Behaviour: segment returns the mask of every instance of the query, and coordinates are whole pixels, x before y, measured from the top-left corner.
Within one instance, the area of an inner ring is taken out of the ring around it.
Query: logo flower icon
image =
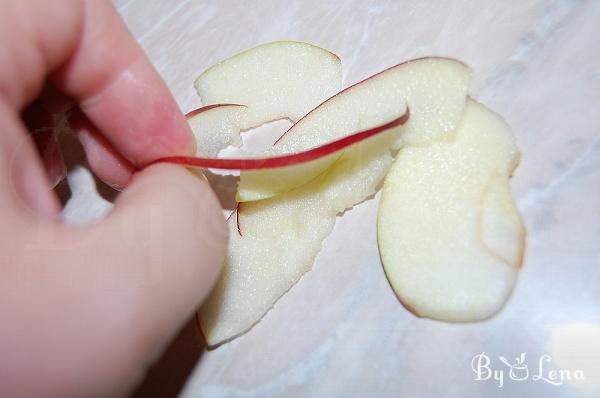
[[[515,363],[511,364],[505,357],[499,355],[499,360],[509,367],[510,371],[509,372],[509,376],[511,380],[520,381],[528,379],[529,375],[528,365],[525,362],[526,353],[522,352],[519,356],[515,358]]]

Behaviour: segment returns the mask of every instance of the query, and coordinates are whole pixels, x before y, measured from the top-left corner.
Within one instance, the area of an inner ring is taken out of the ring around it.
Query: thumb
[[[11,366],[0,379],[21,392],[26,386],[28,395],[64,396],[117,395],[134,386],[208,293],[217,276],[225,254],[227,237],[224,218],[217,200],[206,181],[178,166],[160,164],[143,169],[116,201],[114,209],[108,217],[95,225],[77,228],[60,226],[31,226],[28,240],[37,242],[27,250],[20,250],[19,278],[5,277],[22,284],[1,293],[5,303],[19,302],[19,311],[13,311],[13,327],[0,332],[0,337],[6,344],[1,352],[10,359]],[[35,353],[36,360],[32,361],[28,353]],[[36,375],[34,383],[30,375]]]
[[[138,360],[142,369],[152,363],[198,307],[209,292],[217,277],[226,252],[227,230],[219,203],[204,177],[196,175],[178,166],[161,164],[149,167],[135,175],[129,186],[119,197],[111,214],[97,229],[103,237],[97,244],[96,254],[103,252],[101,285],[95,287],[98,292],[108,288],[119,293],[126,301],[117,303],[123,317],[136,320],[135,325],[126,325],[137,329],[133,347],[140,350]]]
[[[209,292],[218,275],[226,252],[227,230],[220,205],[204,176],[174,165],[159,164],[147,168],[135,175],[129,186],[118,198],[110,215],[98,228],[106,243],[98,242],[97,255],[106,247],[115,253],[105,260],[105,272],[113,273],[118,279],[109,277],[110,287],[122,290],[138,290],[152,302],[140,302],[145,312],[152,313],[150,322],[167,324],[177,328],[189,317]]]

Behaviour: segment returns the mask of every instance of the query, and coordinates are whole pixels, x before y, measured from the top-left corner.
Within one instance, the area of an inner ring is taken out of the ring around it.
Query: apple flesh
[[[203,157],[216,157],[221,150],[231,145],[238,147],[242,145],[242,141],[240,137],[241,121],[245,115],[247,107],[243,105],[231,104],[217,104],[203,107],[190,112],[186,114],[186,118],[195,137],[197,149],[196,156]]]
[[[317,105],[340,90],[342,81],[342,68],[340,59],[334,54],[324,49],[307,43],[288,41],[277,41],[255,47],[220,62],[202,73],[195,81],[195,87],[204,105],[227,103],[242,104],[248,107],[246,112],[240,123],[241,130],[253,128],[266,122],[286,118],[295,122]]]
[[[427,147],[408,146],[401,151],[385,179],[378,217],[378,243],[385,272],[393,289],[404,304],[417,315],[452,322],[475,321],[488,318],[499,310],[508,298],[516,279],[521,262],[525,236],[523,224],[510,193],[508,179],[518,162],[519,155],[512,132],[503,119],[475,101],[469,100],[460,126],[453,141],[435,143]]]
[[[272,156],[300,152],[363,129],[372,127],[397,117],[410,107],[411,117],[400,138],[390,146],[397,149],[401,144],[424,145],[450,137],[460,120],[463,110],[470,78],[470,69],[461,62],[451,59],[430,57],[402,63],[370,77],[340,92],[317,107],[290,128],[264,156]],[[243,202],[265,199],[297,188],[313,180],[335,162],[336,158],[329,158],[305,168],[301,167],[290,169],[247,171],[241,173],[236,200]]]

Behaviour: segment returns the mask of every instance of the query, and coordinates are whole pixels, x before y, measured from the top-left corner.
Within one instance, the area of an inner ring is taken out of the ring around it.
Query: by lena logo
[[[532,367],[531,372],[526,360],[526,352],[521,353],[512,363],[503,356],[498,356],[498,363],[493,364],[491,358],[483,352],[472,357],[471,366],[475,376],[474,381],[495,381],[499,389],[503,387],[507,379],[512,381],[519,382],[525,381],[530,379],[535,382],[544,382],[555,386],[559,386],[570,380],[584,380],[584,374],[582,370],[561,370],[551,369],[552,357],[546,354],[540,356],[536,364],[537,368]]]

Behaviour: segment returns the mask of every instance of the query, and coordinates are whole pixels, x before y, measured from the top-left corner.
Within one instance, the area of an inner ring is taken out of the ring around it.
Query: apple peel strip
[[[405,113],[401,116],[391,121],[373,128],[357,132],[320,146],[301,152],[281,156],[258,158],[221,158],[178,156],[170,156],[157,159],[149,163],[147,166],[158,163],[172,163],[192,167],[221,169],[234,170],[255,170],[287,167],[316,160],[344,149],[352,145],[393,128],[403,125],[410,119],[410,110],[407,104]]]

